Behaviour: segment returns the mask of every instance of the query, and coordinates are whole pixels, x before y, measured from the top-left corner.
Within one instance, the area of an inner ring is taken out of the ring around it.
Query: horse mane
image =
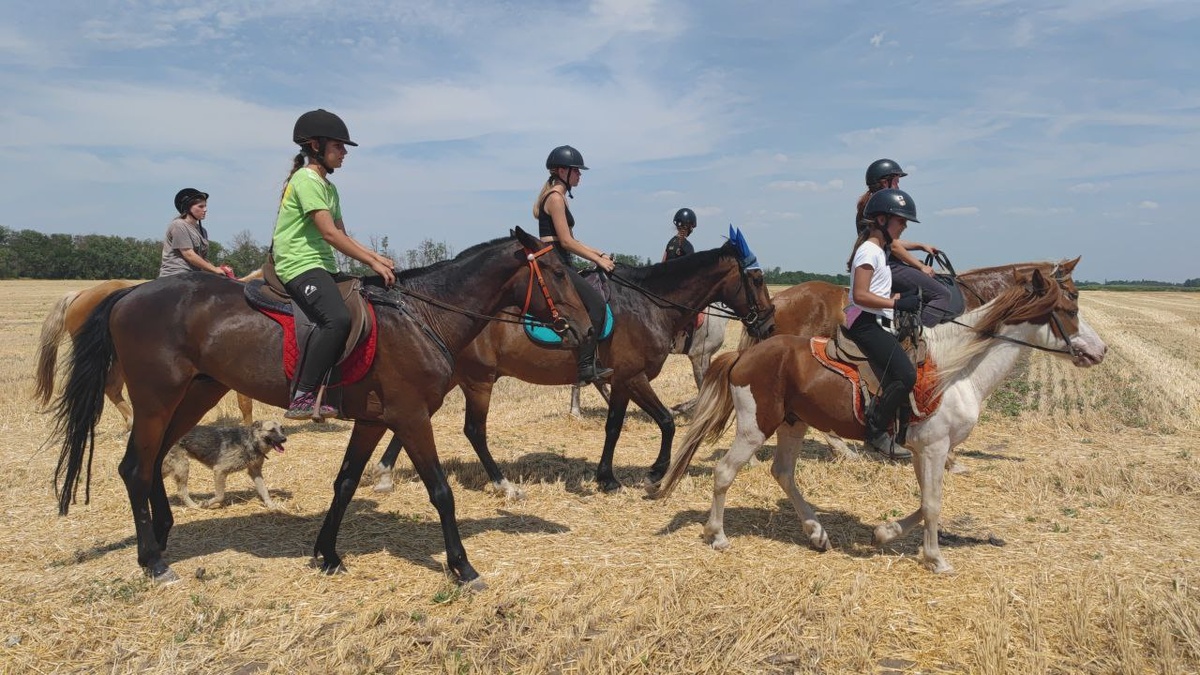
[[[1031,261],[1033,262],[1012,263],[1003,265],[975,268],[959,272],[957,276],[977,276],[989,274],[1012,272],[1025,269],[1042,268],[1052,268],[1062,263],[1061,262],[1043,261]]]
[[[939,392],[943,391],[987,349],[990,343],[987,338],[998,331],[1002,326],[1029,322],[1048,315],[1058,300],[1057,293],[1034,287],[1030,282],[1012,287],[984,305],[961,316],[957,322],[939,324],[925,333],[930,353],[934,358],[937,366],[939,383],[937,388]]]
[[[682,278],[687,278],[712,267],[720,258],[729,257],[736,260],[739,255],[737,247],[728,241],[720,247],[696,252],[691,254],[643,267],[627,266],[622,264],[618,265],[620,274],[631,282],[646,286],[650,286],[659,281],[675,281]]]
[[[516,241],[515,237],[505,236],[471,246],[452,258],[436,262],[428,266],[408,269],[399,272],[396,276],[397,283],[416,281],[427,275],[442,272],[446,267],[460,266],[481,254],[489,251],[497,245],[502,243]]]

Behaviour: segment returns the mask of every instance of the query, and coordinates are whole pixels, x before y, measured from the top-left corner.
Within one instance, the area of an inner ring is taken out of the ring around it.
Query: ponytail
[[[862,228],[852,248],[851,253],[846,265],[847,272],[853,274],[852,266],[854,256],[857,250],[870,236],[873,229],[880,229],[885,240],[890,240],[887,234],[886,226],[880,227],[879,223],[871,218],[869,226]]]
[[[281,201],[286,193],[287,187],[294,173],[305,165],[306,154],[302,151],[296,154],[293,159],[293,165],[290,171],[281,191]]]
[[[540,219],[545,199],[555,186],[562,182],[555,176],[551,175],[544,184],[535,201],[533,207],[532,211],[534,219]]]

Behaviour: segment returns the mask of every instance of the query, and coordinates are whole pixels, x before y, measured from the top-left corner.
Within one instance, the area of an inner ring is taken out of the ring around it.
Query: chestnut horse
[[[943,473],[949,450],[966,439],[978,420],[985,397],[999,385],[1022,353],[1033,347],[1071,358],[1079,368],[1101,363],[1107,346],[1078,315],[1078,299],[1067,263],[1048,279],[1039,269],[1017,273],[1018,283],[994,300],[952,322],[925,331],[929,357],[936,365],[942,403],[929,417],[911,424],[907,437],[920,490],[920,504],[916,511],[901,519],[880,525],[873,531],[876,544],[890,543],[924,521],[923,562],[936,573],[953,571],[939,550],[937,535],[942,503]],[[730,546],[723,529],[724,496],[739,470],[772,433],[778,434],[771,472],[792,502],[811,545],[818,550],[829,550],[830,539],[796,485],[793,473],[808,426],[862,440],[865,428],[854,417],[851,382],[826,368],[812,356],[807,337],[780,335],[740,352],[722,355],[712,364],[701,392],[698,413],[684,440],[683,447],[655,496],[667,497],[685,472],[702,441],[714,441],[724,432],[731,413],[736,412],[736,433],[732,446],[714,469],[714,491],[710,515],[703,534],[716,550]]]
[[[672,414],[649,384],[661,372],[676,334],[695,319],[696,313],[715,301],[722,301],[745,323],[749,332],[764,338],[773,330],[773,306],[760,268],[753,264],[752,254],[731,241],[720,247],[645,267],[618,266],[609,285],[614,326],[611,337],[600,345],[600,362],[613,369],[604,444],[595,479],[602,491],[615,491],[622,486],[613,473],[613,455],[631,399],[658,424],[661,434],[660,453],[648,472],[651,483],[660,480],[669,463],[675,428]],[[518,326],[496,324],[485,329],[458,357],[454,378],[466,397],[465,432],[494,486],[508,497],[520,497],[521,491],[506,480],[487,447],[487,418],[493,386],[499,377],[509,376],[540,385],[562,385],[576,383],[575,354],[535,346]],[[384,492],[391,488],[391,472],[400,448],[395,442],[387,448],[378,466],[381,473],[376,489]]]
[[[776,330],[778,334],[809,336],[832,336],[844,320],[843,310],[849,304],[848,288],[823,281],[809,281],[792,286],[773,296],[776,309]],[[956,274],[954,278],[963,297],[967,311],[975,309],[1014,286],[1017,272],[1040,270],[1044,276],[1052,276],[1059,264],[1050,262],[1030,262],[975,269]],[[856,457],[857,453],[834,433],[823,433],[835,456],[846,458]],[[757,338],[744,333],[738,350],[759,342]],[[1068,263],[1073,269],[1079,258]]]
[[[282,367],[282,330],[278,323],[247,305],[241,284],[214,275],[188,274],[159,279],[111,295],[98,306],[79,333],[57,414],[58,432],[65,436],[55,477],[63,484],[59,496],[60,514],[66,514],[78,487],[85,454],[102,411],[105,380],[114,357],[124,366],[134,415],[132,432],[119,471],[129,494],[137,536],[138,563],[155,581],[173,581],[178,578],[162,558],[173,519],[161,477],[165,452],[232,388],[280,408],[288,405],[289,385]],[[364,378],[343,388],[343,412],[355,422],[336,482],[332,502],[314,546],[314,561],[329,575],[344,568],[335,545],[341,521],[372,451],[388,429],[403,442],[439,513],[449,568],[461,584],[479,578],[467,559],[455,519],[454,500],[438,457],[430,420],[451,387],[453,356],[475,337],[501,307],[524,302],[528,312],[555,327],[570,345],[591,326],[587,313],[568,278],[566,264],[541,241],[517,228],[511,237],[473,246],[452,260],[398,273],[396,288],[379,294],[388,302],[377,310],[378,334],[375,361]]]
[[[110,280],[79,291],[70,291],[58,300],[44,319],[40,335],[35,372],[35,399],[43,406],[48,405],[53,395],[59,345],[66,336],[75,337],[90,314],[99,303],[114,292],[137,285],[143,282],[126,280]],[[116,362],[109,373],[104,393],[124,417],[126,434],[132,429],[132,409],[123,397],[124,374]],[[238,406],[243,418],[243,424],[248,426],[253,422],[252,411],[252,399],[238,393]],[[241,283],[262,277],[261,269],[238,279]]]

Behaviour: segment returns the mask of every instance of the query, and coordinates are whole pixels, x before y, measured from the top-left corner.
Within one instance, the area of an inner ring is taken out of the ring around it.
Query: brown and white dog
[[[187,507],[198,507],[188,493],[189,456],[212,469],[214,473],[214,496],[202,505],[207,508],[223,506],[225,499],[225,478],[231,472],[246,470],[254,482],[255,489],[268,509],[277,509],[276,504],[271,499],[262,477],[263,463],[272,449],[283,453],[287,438],[280,423],[257,421],[250,426],[230,427],[198,426],[181,438],[177,445],[171,448],[164,459],[162,473],[164,478],[174,476],[182,500]]]

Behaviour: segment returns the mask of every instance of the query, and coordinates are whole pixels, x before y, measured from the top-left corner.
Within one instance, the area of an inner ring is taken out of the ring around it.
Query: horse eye
[[[555,278],[562,279],[566,277],[566,271],[561,269],[555,269],[554,272]]]

